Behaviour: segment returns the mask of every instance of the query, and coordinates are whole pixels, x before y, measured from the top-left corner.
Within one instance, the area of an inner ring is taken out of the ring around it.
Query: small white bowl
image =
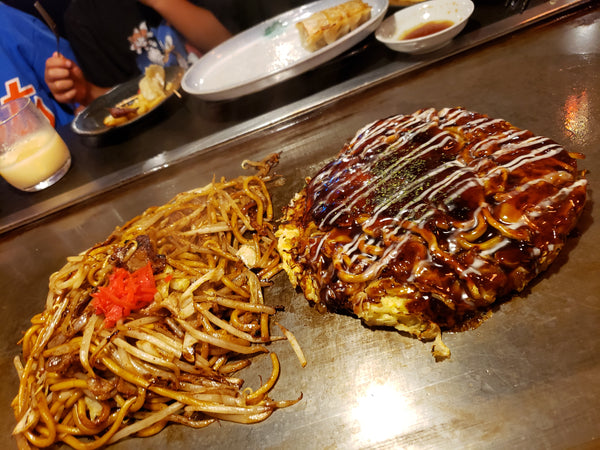
[[[474,9],[474,3],[470,0],[432,0],[402,9],[386,19],[382,23],[375,32],[376,39],[395,51],[416,54],[434,51],[446,45],[459,33],[463,30]],[[450,21],[452,25],[437,32],[420,37],[409,39],[403,39],[406,34],[426,24],[442,21]]]

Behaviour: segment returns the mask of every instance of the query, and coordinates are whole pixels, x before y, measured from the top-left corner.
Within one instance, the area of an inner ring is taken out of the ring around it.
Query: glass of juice
[[[70,153],[65,143],[48,120],[35,106],[29,98],[18,98],[0,106],[0,174],[9,184],[23,191],[32,192],[44,189],[57,182],[69,170],[71,163]]]

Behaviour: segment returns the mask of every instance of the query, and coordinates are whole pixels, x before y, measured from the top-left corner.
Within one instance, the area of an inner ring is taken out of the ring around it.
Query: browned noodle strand
[[[212,182],[207,186],[180,194],[167,204],[152,208],[118,228],[103,242],[77,256],[68,258],[67,263],[50,277],[46,309],[31,320],[32,325],[22,337],[23,359],[15,358],[15,366],[20,378],[19,392],[12,402],[17,424],[13,432],[20,447],[45,447],[61,441],[75,448],[94,449],[134,434],[140,436],[153,435],[171,421],[199,428],[218,420],[250,423],[267,419],[275,409],[290,406],[300,399],[275,402],[268,395],[280,375],[279,359],[271,352],[273,369],[265,384],[254,389],[242,386],[244,381],[231,375],[250,364],[251,355],[269,351],[264,345],[283,337],[271,337],[269,322],[276,310],[263,302],[262,289],[281,268],[272,224],[273,209],[267,185],[274,178],[268,174],[278,159],[275,155],[262,162],[243,164],[258,170],[256,175]],[[103,316],[96,315],[91,296],[99,286],[104,286],[116,267],[130,267],[143,251],[151,262],[151,253],[144,249],[142,236],[164,263],[154,269],[157,292],[152,303],[122,319],[112,328],[105,327]]]

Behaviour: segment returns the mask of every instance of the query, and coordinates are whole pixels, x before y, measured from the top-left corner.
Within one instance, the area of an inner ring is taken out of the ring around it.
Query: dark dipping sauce
[[[399,40],[404,40],[415,39],[423,37],[437,33],[450,27],[454,25],[454,22],[447,20],[433,20],[420,25],[406,32],[400,36]]]

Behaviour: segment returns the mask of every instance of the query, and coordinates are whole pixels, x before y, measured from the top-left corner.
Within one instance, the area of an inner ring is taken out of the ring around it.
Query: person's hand
[[[95,98],[92,94],[95,90],[93,85],[86,80],[79,66],[73,61],[55,52],[51,57],[46,60],[44,77],[46,84],[57,101],[65,104],[74,103],[86,106]]]
[[[96,98],[105,93],[109,88],[98,87],[87,80],[79,66],[73,61],[56,52],[51,57],[46,60],[44,77],[46,83],[52,94],[58,102],[69,104],[77,104],[81,107],[86,106]]]

